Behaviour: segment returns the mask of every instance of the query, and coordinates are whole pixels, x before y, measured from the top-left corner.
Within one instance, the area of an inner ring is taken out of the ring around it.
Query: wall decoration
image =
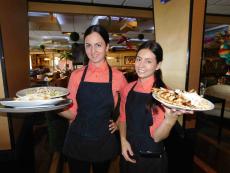
[[[135,64],[135,61],[136,57],[134,56],[124,56],[124,64],[127,65],[131,65]]]

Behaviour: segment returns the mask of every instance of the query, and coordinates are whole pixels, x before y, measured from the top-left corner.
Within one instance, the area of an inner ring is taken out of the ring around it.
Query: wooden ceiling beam
[[[153,12],[150,8],[150,10],[141,9],[129,8],[109,7],[97,6],[85,5],[65,4],[52,3],[32,2],[28,2],[28,11],[35,12],[48,12],[65,13],[94,15],[114,16],[134,17],[137,18],[153,18]]]
[[[228,15],[220,15],[206,14],[206,22],[204,23],[209,24],[229,24],[230,26],[230,16]]]
[[[51,16],[29,16],[29,20],[30,22],[43,23],[58,23],[55,17]]]

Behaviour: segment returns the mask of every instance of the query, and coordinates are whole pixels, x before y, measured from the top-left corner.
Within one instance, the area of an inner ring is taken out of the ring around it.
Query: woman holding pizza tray
[[[120,119],[119,123],[122,153],[123,156],[121,160],[121,173],[167,173],[167,159],[164,147],[163,140],[168,137],[170,131],[176,122],[179,115],[186,113],[193,113],[192,111],[180,110],[176,110],[168,108],[156,101],[152,96],[152,88],[155,87],[159,88],[161,87],[166,88],[166,86],[162,80],[160,68],[163,58],[163,52],[161,47],[157,42],[149,41],[142,44],[138,50],[135,62],[135,69],[138,76],[138,80],[128,84],[124,89],[121,96]]]
[[[94,173],[107,173],[111,161],[119,152],[119,142],[114,133],[117,128],[116,123],[111,120],[115,108],[118,100],[118,94],[124,87],[128,83],[121,72],[109,66],[106,60],[106,53],[109,48],[109,36],[107,31],[102,27],[98,25],[91,26],[85,31],[84,38],[85,51],[89,61],[88,65],[74,71],[71,75],[68,86],[71,95],[67,96],[73,100],[73,104],[69,109],[59,113],[62,116],[68,118],[71,122],[66,137],[63,149],[64,154],[67,156],[69,167],[71,173],[89,173],[91,163]]]

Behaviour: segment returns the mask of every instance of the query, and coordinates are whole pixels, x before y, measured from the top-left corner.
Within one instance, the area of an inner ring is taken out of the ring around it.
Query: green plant
[[[64,51],[60,53],[60,59],[65,59],[68,60],[66,59],[71,60],[73,59],[73,56],[71,52],[67,51]]]
[[[45,45],[41,44],[43,45],[40,45],[39,47],[44,53],[45,55]]]
[[[73,56],[71,52],[69,51],[64,51],[60,53],[60,59],[65,59],[66,67],[66,71],[67,69],[67,60],[71,60],[72,61],[73,60]]]

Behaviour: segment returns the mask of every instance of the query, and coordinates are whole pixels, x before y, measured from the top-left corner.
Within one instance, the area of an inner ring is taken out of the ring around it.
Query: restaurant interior
[[[12,63],[7,72],[8,90],[2,97],[13,97],[17,90],[30,87],[49,86],[67,87],[71,72],[87,64],[88,60],[84,52],[83,36],[86,28],[93,24],[100,24],[108,30],[110,37],[110,47],[106,57],[109,64],[123,72],[129,83],[137,78],[133,67],[138,46],[146,40],[155,40],[161,43],[164,50],[163,79],[173,88],[178,88],[188,90],[192,88],[215,104],[215,109],[204,112],[196,112],[194,116],[186,115],[180,119],[166,142],[168,146],[169,166],[169,172],[204,173],[225,173],[229,172],[230,150],[230,28],[230,2],[226,0],[189,0],[188,4],[181,0],[141,0],[119,0],[115,1],[97,0],[49,0],[45,1],[29,0],[25,3],[20,3],[11,10],[19,11],[24,19],[15,25],[4,27],[4,22],[0,23],[2,34],[2,42],[6,64]],[[47,112],[43,113],[35,113],[31,116],[26,115],[16,116],[7,113],[1,116],[8,119],[0,119],[0,126],[10,129],[8,133],[8,144],[0,142],[0,169],[7,169],[9,173],[18,170],[30,173],[68,173],[68,165],[62,153],[62,147],[68,125],[67,121],[57,116],[56,112]],[[6,39],[16,40],[20,39],[28,45],[19,48],[27,51],[17,54],[25,59],[22,60],[7,60],[7,56],[17,58],[5,45],[12,44],[11,48],[18,50],[17,44]],[[18,35],[25,31],[23,38],[7,35],[7,28],[12,28],[22,23],[28,27],[22,27],[22,31]],[[110,167],[110,173],[119,173],[119,158],[116,158]],[[193,8],[193,12],[187,12],[184,16],[179,12],[175,16],[168,12],[166,8],[188,11]],[[114,8],[108,13],[106,8]],[[122,13],[117,15],[117,7]],[[13,0],[4,6],[9,7]],[[2,10],[5,15],[9,14],[6,10]],[[0,128],[0,134],[6,131]],[[83,8],[89,8],[86,12]],[[15,81],[15,77],[21,82]],[[7,122],[7,126],[1,125]],[[17,14],[11,17],[15,18]],[[20,67],[21,69],[12,67]]]
[[[144,41],[154,39],[154,28],[152,19],[111,16],[88,15],[72,14],[51,13],[43,12],[28,12],[29,21],[30,63],[31,86],[38,85],[42,78],[48,80],[50,85],[57,86],[55,79],[52,78],[53,74],[60,73],[64,81],[65,76],[68,79],[70,73],[67,71],[72,71],[87,63],[87,57],[82,57],[81,49],[84,49],[83,42],[83,38],[84,32],[89,25],[96,24],[101,25],[107,29],[110,35],[110,46],[109,51],[107,54],[107,60],[110,65],[120,70],[131,79],[135,75],[133,66],[137,47]],[[67,82],[63,82],[63,84]]]

